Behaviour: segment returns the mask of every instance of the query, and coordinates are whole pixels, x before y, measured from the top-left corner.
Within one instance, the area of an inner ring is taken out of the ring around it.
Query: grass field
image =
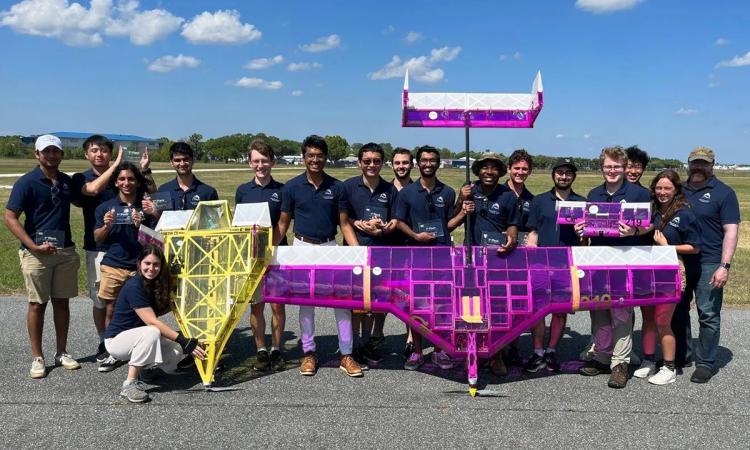
[[[725,291],[725,301],[729,304],[750,306],[750,222],[747,218],[750,211],[750,175],[725,173],[717,175],[735,190],[739,198],[743,222],[740,228],[740,240],[734,261],[729,283]],[[24,289],[17,256],[18,242],[3,225],[0,229],[0,294],[23,293]],[[226,199],[233,205],[236,187],[250,179],[250,172],[218,170],[196,174],[200,179],[218,190],[220,198]],[[0,159],[0,174],[24,173],[34,167],[34,160]],[[579,173],[573,189],[583,196],[593,187],[601,183],[601,175],[597,173]],[[532,174],[527,184],[531,193],[539,193],[550,189],[551,181],[549,173],[540,171]],[[437,176],[443,181],[458,190],[464,179],[464,171],[457,169],[441,169]],[[78,209],[74,208],[71,214],[73,237],[82,254],[82,217]],[[283,182],[301,173],[301,166],[281,166],[273,170],[276,179]],[[5,205],[16,177],[0,177],[0,202]],[[87,161],[64,161],[62,167],[67,172],[83,171],[89,167]],[[246,167],[238,164],[196,164],[195,169],[241,169]],[[357,169],[333,169],[327,172],[342,180],[358,174]],[[164,183],[173,177],[173,173],[154,173],[157,184]],[[82,267],[78,274],[80,292],[84,293],[85,281],[85,271]],[[455,243],[462,242],[464,231],[460,228],[453,233]],[[153,163],[154,170],[169,169],[168,163]],[[384,178],[389,180],[393,177],[389,168],[384,168]],[[655,173],[647,172],[642,179],[649,183]],[[415,170],[413,177],[417,175]]]

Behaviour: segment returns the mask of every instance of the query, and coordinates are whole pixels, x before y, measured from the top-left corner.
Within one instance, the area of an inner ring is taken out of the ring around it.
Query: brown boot
[[[608,384],[609,387],[619,389],[626,387],[627,382],[628,378],[628,367],[629,367],[627,363],[621,363],[616,366],[612,368],[612,372],[609,379]]]
[[[489,364],[491,373],[497,376],[506,376],[508,372],[507,368],[503,359],[502,353],[498,352],[495,356],[492,357]]]
[[[363,373],[361,368],[359,364],[351,355],[345,355],[341,357],[340,365],[340,369],[344,371],[349,377],[362,377]]]
[[[317,364],[318,360],[316,352],[312,351],[304,354],[303,358],[301,360],[301,364],[299,370],[300,374],[307,376],[312,376],[316,374],[317,368]]]

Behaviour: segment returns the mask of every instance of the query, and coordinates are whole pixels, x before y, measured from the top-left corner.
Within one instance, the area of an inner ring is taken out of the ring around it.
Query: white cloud
[[[240,44],[260,39],[262,34],[254,25],[240,22],[240,13],[235,10],[220,10],[214,13],[204,12],[196,16],[189,22],[183,26],[182,36],[194,44]]]
[[[252,88],[264,90],[277,90],[283,88],[283,83],[280,81],[270,81],[259,78],[243,77],[239,79],[234,81],[228,81],[227,84],[232,86],[246,88]]]
[[[709,79],[708,86],[710,88],[714,88],[719,86],[721,84],[720,83],[717,77],[713,74],[709,74],[708,79]]]
[[[695,115],[698,113],[698,109],[680,107],[682,108],[680,108],[673,113],[676,115],[685,115],[683,116]]]
[[[426,83],[435,83],[441,81],[444,77],[444,73],[442,69],[433,67],[435,63],[451,61],[457,57],[461,50],[461,47],[445,47],[438,49],[433,49],[429,57],[425,56],[416,57],[403,61],[398,55],[394,55],[389,63],[375,72],[368,75],[371,80],[380,80],[401,77],[403,77],[408,68],[411,77],[417,80]]]
[[[555,137],[556,139],[560,139],[565,138],[565,135],[563,134],[556,134]]]
[[[415,43],[423,39],[423,35],[420,33],[415,31],[412,31],[408,32],[404,39],[406,43],[411,44]]]
[[[260,58],[254,59],[249,62],[243,67],[250,70],[257,70],[266,69],[275,65],[282,63],[284,59],[282,55],[277,55],[270,58]]]
[[[295,90],[291,92],[292,97],[293,96],[301,96],[303,95],[303,91],[301,90]]]
[[[287,66],[287,70],[291,72],[302,71],[307,71],[313,69],[322,68],[323,66],[322,64],[315,62],[309,63],[311,62],[301,62],[297,63],[291,63]]]
[[[381,31],[381,34],[386,35],[390,34],[396,31],[396,28],[392,25],[388,25],[386,28]]]
[[[128,37],[134,45],[148,45],[164,37],[177,30],[184,20],[163,9],[139,11],[139,2],[135,0],[120,0],[114,8],[112,0],[91,0],[89,9],[76,2],[71,3],[67,0],[24,0],[12,6],[9,10],[0,12],[0,26],[7,26],[19,33],[58,39],[71,46],[96,46],[103,43],[103,35],[118,37]]]
[[[585,139],[589,139],[592,135],[593,134],[587,133],[583,135],[584,140]]]
[[[750,52],[748,52],[741,56],[736,56],[730,60],[722,61],[717,64],[714,68],[729,67],[737,67],[750,66]]]
[[[176,69],[183,68],[194,68],[200,66],[200,60],[197,59],[191,56],[186,56],[182,54],[176,55],[178,56],[166,55],[155,60],[148,65],[148,70],[151,71],[164,73],[165,72],[169,72]]]
[[[575,6],[582,10],[596,14],[605,13],[610,13],[633,8],[644,0],[577,0]]]
[[[522,56],[521,52],[517,51],[510,56],[506,54],[502,54],[499,56],[499,60],[502,61],[506,61],[510,58],[511,58],[515,60],[519,60],[523,57]]]
[[[513,54],[513,59],[516,60],[520,60],[522,58],[522,54],[518,51]]]
[[[336,33],[331,35],[321,37],[315,40],[313,43],[300,45],[300,48],[304,51],[314,53],[330,50],[337,47],[341,46],[341,41],[340,37]]]
[[[185,19],[176,16],[163,9],[157,9],[138,12],[139,2],[134,0],[120,2],[115,9],[116,14],[108,20],[105,29],[106,34],[112,36],[128,36],[131,42],[136,45],[148,45],[167,36],[177,30]]]
[[[89,10],[78,3],[69,4],[68,0],[25,0],[11,6],[9,10],[0,12],[0,26],[7,26],[17,33],[58,39],[71,46],[99,46],[103,41],[100,33],[112,12],[112,0],[91,0]]]
[[[720,37],[714,43],[715,46],[722,46],[727,45],[731,42],[728,39]]]

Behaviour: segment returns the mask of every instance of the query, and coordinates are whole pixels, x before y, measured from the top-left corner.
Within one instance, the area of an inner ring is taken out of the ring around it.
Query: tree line
[[[262,139],[270,144],[278,156],[300,155],[301,141],[285,139],[262,133],[240,133],[207,139],[197,132],[180,140],[190,143],[194,150],[196,159],[205,162],[222,162],[226,163],[245,160],[248,148],[253,139]],[[0,136],[0,158],[26,158],[32,156],[34,149],[33,143],[27,144],[22,141],[22,136]],[[350,144],[341,135],[324,136],[329,148],[329,159],[334,162],[351,155],[355,155],[364,144],[359,142]],[[158,138],[160,148],[150,154],[153,161],[169,161],[169,148],[174,141],[166,137]],[[649,169],[681,168],[684,164],[680,160],[659,158],[652,155]],[[575,164],[582,170],[599,170],[599,157],[590,158],[572,157]],[[542,169],[551,168],[558,156],[534,155],[534,167]],[[465,159],[465,151],[453,152],[450,148],[439,148],[441,159]],[[65,148],[67,158],[83,158],[83,148]],[[390,142],[379,143],[384,150],[388,161],[391,157],[395,148]],[[492,150],[487,149],[480,151],[470,151],[469,157],[476,159],[483,153]],[[504,160],[508,155],[498,153]]]

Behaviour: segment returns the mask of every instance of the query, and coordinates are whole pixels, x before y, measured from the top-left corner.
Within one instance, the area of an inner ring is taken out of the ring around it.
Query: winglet
[[[408,91],[409,87],[409,73],[408,69],[406,69],[403,88],[404,91]]]
[[[543,88],[541,72],[542,71],[538,71],[535,77],[533,84],[532,90],[532,94],[543,92]]]

